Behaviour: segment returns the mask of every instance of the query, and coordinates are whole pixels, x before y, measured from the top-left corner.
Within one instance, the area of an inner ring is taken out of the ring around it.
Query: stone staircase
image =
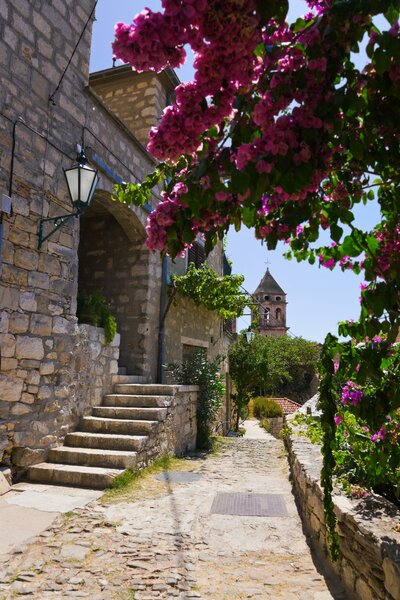
[[[31,466],[28,471],[28,478],[32,482],[74,486],[95,489],[103,489],[109,486],[114,478],[125,470],[137,466],[143,466],[148,460],[148,454],[152,447],[160,424],[165,420],[174,390],[174,386],[141,383],[141,378],[137,376],[117,375],[115,380],[113,393],[104,397],[102,406],[94,407],[91,416],[82,417],[78,431],[67,434],[63,446],[51,449],[46,462]]]

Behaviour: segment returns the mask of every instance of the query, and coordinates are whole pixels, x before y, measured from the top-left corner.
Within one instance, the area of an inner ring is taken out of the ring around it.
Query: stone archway
[[[117,329],[121,336],[119,364],[130,374],[149,375],[152,370],[152,350],[149,346],[149,337],[151,337],[151,317],[155,312],[159,303],[159,295],[153,293],[150,277],[152,258],[144,244],[145,234],[144,224],[131,209],[111,200],[108,193],[97,191],[89,208],[82,216],[80,221],[79,268],[78,293],[87,294],[100,292],[105,296],[117,321]]]

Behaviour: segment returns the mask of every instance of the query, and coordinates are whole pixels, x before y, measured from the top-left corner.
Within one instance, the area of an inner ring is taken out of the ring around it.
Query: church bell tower
[[[268,267],[266,272],[253,295],[256,302],[255,312],[258,312],[259,321],[258,330],[261,335],[268,336],[276,336],[285,335],[289,329],[286,325],[286,309],[287,303],[286,298],[286,294],[272,276]]]

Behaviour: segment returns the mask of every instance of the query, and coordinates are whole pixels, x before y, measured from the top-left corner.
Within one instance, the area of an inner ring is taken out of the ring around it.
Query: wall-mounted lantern
[[[246,338],[247,342],[247,343],[251,343],[254,340],[255,336],[255,332],[251,330],[250,326],[247,331],[245,333]]]
[[[78,154],[75,165],[68,169],[64,169],[64,172],[71,202],[74,209],[74,212],[56,217],[44,219],[40,220],[39,229],[39,242],[38,247],[40,248],[45,240],[46,240],[66,222],[73,217],[78,217],[89,206],[98,183],[98,171],[88,166],[86,157],[83,149],[78,146]],[[53,222],[55,226],[51,231],[44,236],[43,233],[43,224]]]

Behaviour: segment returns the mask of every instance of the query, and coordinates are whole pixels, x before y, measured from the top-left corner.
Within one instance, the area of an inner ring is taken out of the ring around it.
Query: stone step
[[[102,433],[78,432],[68,433],[65,439],[64,445],[70,447],[89,448],[111,450],[139,451],[143,448],[149,436],[144,435],[122,435]]]
[[[114,384],[114,392],[120,394],[130,394],[137,395],[141,394],[148,395],[161,395],[170,396],[174,394],[176,386],[171,385],[151,384]]]
[[[81,429],[86,432],[108,433],[136,435],[150,434],[155,431],[159,423],[158,421],[142,420],[116,419],[103,417],[89,416],[81,419]]]
[[[112,380],[114,384],[147,384],[147,377],[144,376],[134,375],[119,374],[113,376]]]
[[[125,451],[110,450],[87,448],[73,448],[64,446],[49,450],[48,461],[52,463],[74,465],[97,467],[116,469],[125,469],[132,468],[136,465],[137,459],[137,453]]]
[[[161,408],[170,406],[171,402],[171,396],[140,395],[128,394],[110,394],[103,397],[103,406],[123,406],[128,407]]]
[[[101,417],[117,419],[122,419],[150,421],[162,421],[166,418],[167,412],[167,408],[155,408],[133,407],[117,407],[102,406],[93,408],[92,415],[96,417]]]
[[[110,486],[114,478],[123,472],[123,470],[117,469],[110,469],[95,467],[72,465],[62,465],[54,463],[40,463],[29,468],[28,473],[29,479],[34,482],[83,487],[90,489],[103,489]]]

